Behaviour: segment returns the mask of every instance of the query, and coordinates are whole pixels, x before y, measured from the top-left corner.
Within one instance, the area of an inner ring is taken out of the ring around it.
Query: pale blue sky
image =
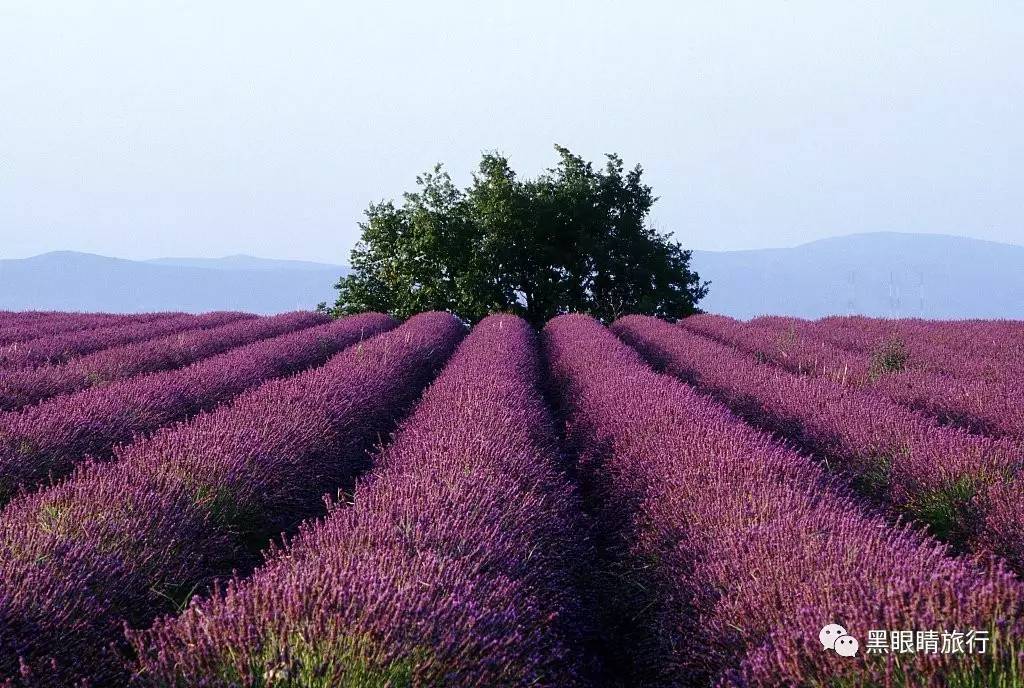
[[[941,232],[1024,244],[1024,4],[1013,2],[628,2],[524,0],[513,2],[204,2],[0,0],[0,257],[21,257],[59,248],[136,258],[176,255],[216,256],[234,253],[343,262],[357,234],[356,223],[369,201],[400,195],[419,172],[443,160],[462,183],[483,149],[501,149],[523,173],[532,174],[553,162],[555,141],[593,158],[611,150],[643,165],[660,199],[652,221],[693,248],[724,249],[791,245],[821,237],[864,231]]]

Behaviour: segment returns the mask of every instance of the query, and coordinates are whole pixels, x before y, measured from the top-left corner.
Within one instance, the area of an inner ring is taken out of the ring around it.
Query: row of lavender
[[[22,411],[0,414],[0,506],[7,502],[18,490],[34,488],[44,481],[63,478],[88,456],[94,460],[108,460],[115,445],[131,441],[134,437],[217,406],[259,383],[323,363],[333,354],[365,338],[394,327],[397,323],[384,316],[371,314],[324,324],[321,316],[301,312],[239,322],[189,338],[189,357],[199,361],[181,369],[141,375],[69,395],[59,396]],[[180,361],[184,349],[176,349]]]
[[[1003,571],[948,557],[944,548],[906,528],[893,529],[815,463],[769,439],[687,385],[654,373],[635,352],[590,319],[567,315],[546,327],[547,352],[566,417],[569,442],[580,455],[582,470],[593,469],[601,520],[620,531],[625,555],[643,575],[646,607],[636,611],[658,629],[634,653],[642,672],[662,671],[630,685],[803,686],[816,685],[901,686],[1008,685],[1019,679],[1022,600],[1019,582]],[[871,654],[852,661],[821,649],[817,633],[826,623],[840,623],[863,642],[870,629],[981,629],[998,638],[985,655]]]
[[[17,344],[9,345],[0,351],[0,369],[22,368],[47,364],[60,364],[72,359],[99,351],[127,345],[181,332],[218,326],[229,322],[256,317],[248,314],[227,312],[198,315],[178,315],[145,322],[131,322],[44,337]],[[7,373],[4,369],[0,375]]]
[[[961,549],[991,552],[1004,556],[1019,572],[1024,570],[1024,514],[1017,506],[1024,460],[1018,442],[981,436],[941,424],[884,398],[818,378],[795,375],[774,366],[764,365],[749,355],[678,326],[642,316],[628,316],[613,325],[617,334],[648,356],[654,364],[708,392],[750,422],[784,437],[787,441],[812,454],[834,470],[852,479],[864,494],[928,526],[934,534]]]
[[[685,327],[699,333],[726,341],[797,372],[824,376],[854,385],[868,385],[883,373],[904,370],[966,379],[1003,380],[1012,374],[1012,365],[1024,352],[1023,331],[1016,323],[991,322],[986,331],[981,323],[969,325],[951,322],[922,323],[911,321],[873,321],[862,318],[836,318],[812,321],[776,316],[766,316],[743,322],[726,316],[700,315],[683,320]]]
[[[102,319],[109,321],[120,320],[125,321],[139,317],[147,317],[152,314],[121,314],[102,312],[61,311],[48,311],[32,310],[22,311],[0,310],[0,325],[13,325],[33,323],[48,321],[83,321],[90,322]],[[161,313],[166,315],[167,311]]]
[[[576,592],[587,553],[579,501],[562,468],[553,423],[540,391],[540,364],[534,332],[521,319],[494,315],[478,324],[377,462],[375,472],[356,489],[353,506],[337,506],[326,520],[304,527],[300,536],[248,579],[233,581],[224,593],[192,605],[182,617],[167,619],[133,638],[142,661],[144,684],[160,686],[239,685],[355,686],[578,686],[586,669],[580,647],[582,603]]]
[[[950,323],[908,323],[900,321],[894,333],[878,347],[868,351],[875,366],[889,349],[900,355],[899,370],[871,376],[868,386],[871,390],[903,405],[939,419],[943,423],[963,427],[975,433],[1024,439],[1024,379],[1020,374],[1020,362],[1024,356],[1024,331],[1020,323],[1003,322],[954,324]],[[807,336],[828,339],[835,327],[831,322],[813,326]]]
[[[61,394],[67,394],[145,373],[180,367],[206,355],[217,353],[220,341],[230,346],[237,333],[247,331],[249,322],[258,319],[239,313],[214,313],[206,315],[164,320],[154,324],[125,326],[111,329],[130,331],[130,336],[122,331],[113,341],[103,336],[106,328],[93,331],[92,344],[96,352],[64,363],[27,367],[0,369],[0,411],[13,411]],[[320,318],[322,323],[327,318],[314,314],[303,314],[306,319]],[[124,339],[132,339],[129,343],[117,344]],[[66,340],[57,337],[57,343]]]
[[[981,376],[986,377],[1024,352],[1024,324],[1016,321],[943,321],[874,319],[857,316],[834,317],[813,321],[777,316],[764,316],[750,321],[751,326],[764,326],[821,340],[848,351],[871,355],[887,342],[900,342],[906,349],[913,367],[963,377]]]
[[[684,328],[733,346],[792,372],[826,378],[847,386],[860,387],[907,407],[936,418],[942,423],[962,427],[975,433],[1024,439],[1024,379],[1018,374],[1023,334],[1012,331],[1002,333],[999,346],[1002,356],[984,351],[987,339],[974,339],[967,335],[940,345],[927,343],[925,336],[910,336],[915,332],[928,331],[922,326],[898,333],[898,338],[873,339],[872,348],[849,349],[835,343],[837,326],[775,318],[764,318],[746,323],[719,316],[699,316],[683,321]],[[937,331],[953,325],[933,325]],[[1007,323],[994,325],[1005,329],[1013,327]],[[940,340],[952,339],[950,335],[943,335]]]
[[[5,312],[0,318],[0,348],[32,340],[56,335],[119,325],[150,322],[182,315],[181,313],[156,313],[127,316],[117,316],[106,314],[53,313],[39,313],[24,315],[20,313]]]
[[[79,318],[86,314],[79,312],[41,311],[37,310],[31,311],[22,311],[0,310],[0,326],[13,326],[38,322],[60,318],[66,319]],[[90,313],[89,317],[118,317],[111,314],[101,313]]]
[[[925,369],[963,377],[985,376],[1024,353],[1024,323],[1016,321],[960,321],[884,320],[851,316],[826,318],[820,321],[812,322],[789,318],[770,317],[754,319],[753,324],[766,324],[798,329],[850,350],[871,353],[886,341],[899,341],[906,347],[912,363]]]
[[[859,317],[836,317],[812,321],[768,315],[748,322],[750,328],[766,328],[793,337],[832,346],[853,355],[861,361],[873,361],[879,352],[896,344],[904,356],[903,365],[906,369],[968,379],[978,378],[995,381],[1004,379],[1013,370],[1009,367],[1024,354],[1024,324],[1014,321],[958,321],[876,320]]]
[[[70,479],[49,489],[15,498],[0,515],[0,675],[16,686],[124,685],[132,671],[124,659],[124,624],[142,628],[157,615],[171,611],[218,576],[251,567],[272,537],[322,510],[321,496],[348,484],[365,461],[365,452],[413,400],[462,338],[464,327],[451,316],[427,313],[343,351],[324,366],[244,392],[231,403],[115,451],[114,462],[81,464]],[[368,327],[385,327],[380,316],[366,316]]]

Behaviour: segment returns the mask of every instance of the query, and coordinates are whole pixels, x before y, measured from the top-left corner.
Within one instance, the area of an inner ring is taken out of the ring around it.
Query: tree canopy
[[[675,319],[697,312],[697,304],[709,288],[690,267],[690,252],[649,226],[646,219],[656,198],[643,182],[640,165],[625,171],[622,159],[611,153],[601,169],[558,145],[559,164],[533,179],[519,179],[502,154],[484,153],[470,185],[460,190],[440,165],[416,178],[417,190],[404,194],[400,207],[391,200],[370,205],[361,226],[361,238],[350,255],[351,274],[337,282],[339,294],[332,312],[338,315],[374,310],[404,317],[426,310],[445,310],[473,323],[493,312],[518,313],[538,328],[557,314],[582,311],[608,322],[626,313],[640,313]]]

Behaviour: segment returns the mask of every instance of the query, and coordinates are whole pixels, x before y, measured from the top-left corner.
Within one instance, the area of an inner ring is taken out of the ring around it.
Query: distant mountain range
[[[182,267],[208,268],[225,270],[268,271],[295,270],[317,272],[335,272],[347,269],[343,266],[308,261],[268,259],[239,254],[220,258],[161,258],[145,261],[147,264]]]
[[[981,318],[1024,319],[1024,246],[1012,245],[944,235],[888,233],[870,233],[825,239],[791,248],[719,252],[693,251],[692,265],[703,278],[713,282],[709,295],[700,305],[704,310],[744,318],[765,314],[782,314],[811,318],[835,314],[862,314],[881,317],[916,317],[938,319]]]
[[[133,261],[81,253],[61,251],[18,260],[0,260],[0,309],[14,310],[31,309],[124,312],[173,310],[191,312],[218,310],[238,310],[257,313],[272,313],[298,309],[312,309],[321,301],[334,302],[333,284],[348,270],[344,266],[297,261],[281,261],[239,256],[216,259],[188,258],[167,258],[150,261]]]
[[[693,266],[713,287],[701,306],[708,311],[746,318],[764,314],[784,314],[806,317],[853,313],[887,317],[962,318],[1024,318],[1024,247],[943,235],[877,233],[831,238],[791,248],[720,252],[693,251]],[[303,261],[273,260],[240,255],[217,258],[164,258],[148,261],[132,261],[74,252],[54,252],[26,259],[0,260],[0,310],[41,309],[120,312],[167,310],[191,311],[232,310],[266,313],[313,307],[321,301],[334,301],[333,284],[349,270],[345,266]]]

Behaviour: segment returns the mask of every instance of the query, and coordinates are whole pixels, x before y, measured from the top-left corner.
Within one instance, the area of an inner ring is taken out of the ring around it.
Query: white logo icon
[[[825,650],[833,650],[838,654],[845,657],[851,657],[855,656],[859,648],[859,644],[856,638],[850,636],[845,628],[837,624],[828,624],[822,628],[819,634],[819,639]]]
[[[835,642],[839,637],[848,635],[846,629],[837,624],[828,624],[822,628],[819,634],[819,639],[822,644],[824,649],[835,649]]]

